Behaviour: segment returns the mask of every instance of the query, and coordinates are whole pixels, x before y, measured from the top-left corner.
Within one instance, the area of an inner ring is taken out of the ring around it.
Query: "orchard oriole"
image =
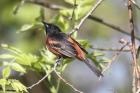
[[[49,50],[50,51],[54,54],[60,58],[63,57],[63,58],[65,57],[72,58],[76,58],[84,62],[98,77],[100,76],[104,76],[103,75],[100,70],[97,69],[95,65],[96,64],[91,63],[86,57],[86,55],[87,51],[74,39],[69,35],[66,34],[62,32],[61,31],[59,27],[53,24],[48,23],[44,22],[43,23],[45,27],[46,35],[47,36],[46,39],[46,45]]]

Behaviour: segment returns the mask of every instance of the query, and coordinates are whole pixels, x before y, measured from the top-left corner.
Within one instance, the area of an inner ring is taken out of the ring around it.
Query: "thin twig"
[[[134,0],[131,0],[131,1],[136,7],[137,8],[140,10],[140,8],[136,3]]]
[[[91,47],[91,49],[93,49],[103,51],[111,51],[115,52],[113,51],[121,52],[130,52],[132,50],[128,49],[124,49],[121,51],[119,50],[121,49],[109,48],[103,48]]]
[[[140,45],[137,50],[136,56],[137,60],[139,58],[140,50]]]
[[[130,44],[128,41],[127,43],[122,46],[119,50],[120,51],[117,51],[113,57],[112,56],[111,62],[109,62],[107,66],[103,71],[104,73],[108,68],[109,70],[109,68],[113,62],[120,54],[122,52],[124,48]]]
[[[21,5],[22,7],[25,2],[25,0],[21,0],[21,2],[17,4],[14,10],[13,9],[13,14],[16,15],[21,7]]]
[[[62,79],[58,78],[57,83],[56,89],[56,93],[60,92],[59,91],[61,80]],[[60,68],[60,74],[63,70],[62,64]]]
[[[61,76],[59,73],[59,72],[56,71],[56,68],[59,63],[60,62],[56,62],[54,65],[53,69],[52,69],[42,78],[37,82],[28,87],[27,88],[27,89],[31,89],[37,85],[38,85],[44,80],[54,71],[59,78],[66,84],[71,87],[74,91],[81,93],[83,93],[83,92],[74,87],[74,86],[67,81],[63,78]]]
[[[16,6],[13,11],[13,13],[14,15],[18,13],[18,12],[21,7],[21,5],[22,7],[24,3],[31,3],[39,5],[53,10],[59,10],[63,8],[61,7],[56,5],[52,5],[41,1],[39,0],[20,0],[22,1],[18,4]]]
[[[67,85],[71,87],[74,91],[81,93],[85,93],[76,88],[71,84],[62,77],[59,73],[59,71],[58,73],[55,69],[54,71],[59,78]]]
[[[57,83],[56,89],[56,93],[60,92],[59,91],[61,80],[62,79],[58,78]]]
[[[45,19],[45,11],[44,7],[41,7],[40,10],[40,15],[41,21],[44,21]]]
[[[131,50],[133,65],[133,81],[132,85],[133,87],[132,92],[135,93],[136,93],[137,89],[138,91],[139,83],[139,72],[140,74],[139,70],[140,70],[138,65],[137,64],[136,51],[135,36],[134,26],[133,17],[132,1],[133,0],[128,0],[128,8],[129,22],[129,27],[131,34],[131,44],[132,42]]]
[[[135,37],[134,25],[133,18],[133,13],[132,9],[131,0],[128,0],[128,6],[129,20],[129,27],[131,34],[132,50],[132,56],[134,64],[138,63],[137,62],[136,59],[136,50]]]
[[[140,93],[140,88],[139,88],[136,93]]]
[[[75,15],[75,10],[77,7],[77,5],[76,0],[74,0],[74,2],[73,7],[74,5],[71,17],[68,19],[72,20],[73,20],[73,19]]]
[[[92,16],[90,15],[88,18],[97,22],[99,22],[99,23],[109,27],[115,30],[127,35],[131,36],[131,34],[121,28],[120,27],[110,23],[106,22],[102,19],[98,17]],[[136,36],[136,39],[140,41],[140,37]]]
[[[31,3],[39,5],[47,8],[55,10],[59,10],[63,8],[59,6],[46,3],[41,0],[25,0],[27,4],[28,3]]]
[[[88,17],[88,16],[92,14],[96,9],[104,0],[98,0],[98,2],[94,5],[93,6],[91,10],[82,18],[78,25],[76,25],[74,29],[72,29],[74,30],[69,33],[71,36],[74,32],[79,30],[82,25]]]
[[[27,89],[31,89],[37,85],[38,85],[50,75],[54,70],[53,69],[42,78],[37,82],[28,87],[27,88]]]
[[[52,69],[42,78],[37,82],[28,87],[27,88],[27,89],[31,89],[37,85],[38,85],[50,75],[54,70],[55,68],[56,70],[57,63],[55,63],[53,69]]]

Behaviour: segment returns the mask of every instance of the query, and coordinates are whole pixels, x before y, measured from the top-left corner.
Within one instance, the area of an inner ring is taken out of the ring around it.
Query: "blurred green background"
[[[20,0],[0,0],[0,44],[7,44],[15,47],[27,53],[31,53],[39,55],[40,50],[42,50],[44,46],[45,38],[45,34],[42,26],[40,21],[42,17],[41,18],[41,13],[45,13],[43,15],[45,21],[53,23],[59,25],[64,32],[70,32],[75,24],[78,23],[82,16],[83,16],[90,10],[92,5],[95,4],[96,0],[77,0],[77,8],[79,8],[75,10],[75,19],[72,21],[65,22],[65,19],[72,14],[74,0],[38,0],[38,1],[61,8],[63,10],[52,9],[46,8],[40,5],[32,3],[26,3],[22,6],[21,6],[16,14],[13,14],[14,9],[20,2]],[[70,62],[63,73],[64,78],[69,81],[77,88],[81,90],[85,93],[131,93],[132,83],[131,85],[132,80],[131,67],[131,54],[128,52],[123,52],[113,63],[109,69],[103,73],[106,75],[98,82],[98,78],[94,75],[92,73],[83,63],[75,59],[74,62]],[[117,48],[119,49],[122,45],[118,41],[122,38],[126,39],[126,40],[130,41],[130,37],[127,35],[121,33],[106,26],[100,24],[91,19],[87,19],[80,29],[76,36],[78,40],[86,40],[93,46],[97,48]],[[107,22],[118,26],[128,32],[128,19],[127,0],[105,0],[96,10],[92,15],[100,18]],[[17,77],[15,77],[22,81],[26,85],[30,85],[34,83],[40,79],[44,75],[38,75],[39,72],[35,71],[29,71],[29,69],[25,75],[20,75],[16,73]],[[51,93],[49,85],[46,79],[45,83],[41,84],[30,90],[30,93]],[[139,36],[140,12],[139,10],[135,8],[134,15],[136,31],[136,35]],[[77,93],[68,86],[61,81],[58,93]],[[106,58],[111,59],[116,52],[100,51],[98,52],[105,53],[102,57]],[[56,80],[59,78],[52,74],[53,78],[52,79],[52,84],[56,85]],[[35,24],[39,24],[32,29],[26,30]],[[0,53],[6,53],[8,52],[1,48]],[[97,51],[99,50],[93,49],[95,50],[87,48],[88,51]],[[137,0],[138,5],[140,5],[140,1]],[[63,14],[65,18],[61,18],[62,17]],[[43,8],[44,12],[41,12]],[[5,60],[1,60],[1,64],[2,62]],[[136,42],[139,44],[139,41]],[[1,65],[1,69],[3,68]],[[82,10],[81,5],[83,8]],[[103,65],[105,64],[100,63]]]

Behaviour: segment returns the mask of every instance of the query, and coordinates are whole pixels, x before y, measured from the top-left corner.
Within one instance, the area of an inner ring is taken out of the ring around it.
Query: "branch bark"
[[[133,80],[132,85],[133,87],[132,92],[135,93],[136,93],[140,86],[140,78],[139,80],[140,76],[140,71],[139,67],[137,63],[136,53],[136,49],[135,36],[134,26],[133,15],[133,11],[132,4],[131,0],[128,0],[128,9],[129,23],[129,27],[131,34],[131,44],[132,42],[131,51],[132,56],[133,68]]]
[[[88,18],[97,22],[111,28],[117,31],[127,35],[130,36],[131,36],[131,34],[121,28],[120,27],[110,23],[104,21],[103,19],[93,16],[90,15]],[[140,41],[140,37],[136,36],[135,37],[136,39]]]
[[[70,32],[69,35],[72,35],[74,32],[79,31],[80,28],[85,21],[88,17],[89,16],[97,9],[97,7],[101,5],[101,3],[105,0],[98,0],[98,2],[94,5],[93,6],[89,12],[82,18],[78,25],[76,25],[74,29],[72,29],[74,30]]]

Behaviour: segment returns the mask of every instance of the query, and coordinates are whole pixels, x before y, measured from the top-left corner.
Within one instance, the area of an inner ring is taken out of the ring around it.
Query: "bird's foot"
[[[62,60],[62,57],[59,57],[56,61],[57,64],[60,65]]]

